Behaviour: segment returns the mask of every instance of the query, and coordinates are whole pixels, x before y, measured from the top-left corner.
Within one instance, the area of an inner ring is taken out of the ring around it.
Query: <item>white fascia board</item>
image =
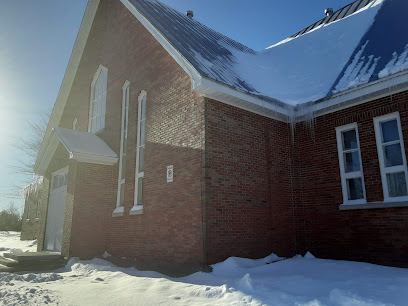
[[[149,20],[140,13],[130,1],[126,0],[120,0],[122,3],[138,20],[164,48],[173,58],[181,67],[192,79],[193,87],[195,83],[200,83],[201,76],[198,72],[181,54],[150,22]]]
[[[76,73],[89,35],[100,0],[89,0],[78,33],[64,77],[55,103],[46,131],[35,165],[35,173],[40,174],[43,169],[40,170],[40,166],[48,148],[48,144],[52,135],[52,129],[58,126],[62,116],[63,111],[67,102]]]
[[[385,78],[381,79],[335,95],[321,102],[310,104],[303,108],[299,108],[295,113],[297,122],[304,121],[304,117],[310,117],[309,114],[312,113],[316,117],[339,111],[351,107],[358,105],[408,90],[408,71],[404,71]]]
[[[49,139],[45,145],[45,149],[44,153],[41,158],[42,159],[37,159],[38,164],[36,164],[36,174],[41,176],[45,175],[47,169],[49,164],[57,149],[60,142],[60,141],[57,135],[51,129],[52,135],[50,139]],[[43,143],[44,145],[44,140]]]
[[[116,157],[98,155],[86,154],[84,153],[70,152],[70,159],[73,159],[78,161],[79,162],[89,163],[103,165],[110,165],[110,166],[114,165],[118,162],[118,158]]]
[[[270,118],[285,122],[290,122],[290,118],[293,113],[293,107],[278,101],[275,103],[272,101],[268,101],[260,99],[252,95],[245,93],[209,79],[202,77],[200,83],[195,86],[194,90],[204,95],[205,97],[219,101],[260,115]]]

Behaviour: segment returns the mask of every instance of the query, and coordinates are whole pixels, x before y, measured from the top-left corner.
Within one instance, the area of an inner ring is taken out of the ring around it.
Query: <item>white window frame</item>
[[[138,202],[138,191],[139,179],[144,179],[144,171],[139,173],[140,162],[139,158],[140,150],[141,145],[140,142],[142,135],[141,136],[142,130],[141,132],[142,121],[144,120],[146,125],[146,116],[147,96],[147,92],[144,90],[142,90],[138,98],[138,110],[137,133],[137,140],[136,161],[135,182],[134,205],[132,209],[130,210],[130,214],[139,214],[143,213],[143,203],[141,206]],[[145,106],[144,110],[145,118],[142,118],[142,108],[143,102]],[[146,126],[145,124],[144,134],[145,134],[146,130]],[[143,134],[144,140],[145,136]],[[145,149],[145,144],[144,147]]]
[[[353,123],[347,125],[336,127],[336,133],[339,162],[341,177],[342,188],[343,200],[343,205],[365,204],[367,203],[364,177],[362,160],[361,155],[361,151],[359,138],[358,127],[357,123]],[[353,149],[354,151],[358,149],[360,161],[360,170],[358,171],[347,173],[345,172],[344,155],[345,150],[343,148],[343,138],[342,134],[353,129],[356,131],[357,149]],[[348,200],[348,192],[347,179],[360,178],[361,176],[362,182],[363,193],[364,199]]]
[[[405,152],[403,136],[402,132],[400,119],[399,112],[395,112],[384,116],[376,117],[373,119],[374,123],[378,155],[381,174],[382,183],[384,199],[384,202],[393,202],[408,201],[408,195],[404,196],[396,197],[390,197],[389,194],[387,180],[387,173],[405,172],[405,178],[407,186],[408,184],[408,177],[406,156]],[[396,119],[398,128],[399,137],[399,141],[395,141],[395,143],[400,143],[403,163],[403,165],[396,166],[390,167],[385,167],[384,158],[382,136],[382,132],[380,127],[380,123],[393,120]]]
[[[69,166],[67,166],[65,167],[60,169],[52,173],[51,178],[50,191],[52,191],[56,189],[64,187],[64,188],[68,186],[68,180],[69,170]],[[60,175],[60,174],[64,173],[64,176],[67,176],[64,178],[65,182],[64,185],[63,185],[59,187],[53,188],[54,181],[56,176]]]
[[[108,70],[105,66],[99,65],[91,84],[91,89],[89,109],[89,117],[88,132],[97,133],[104,129],[105,127],[106,108],[107,92]],[[98,81],[101,76],[103,77],[102,81],[102,86],[104,86],[102,95],[100,97],[102,97],[100,108],[98,113],[94,115],[93,109],[94,111],[94,104],[99,97],[95,97],[94,98],[95,87]],[[98,116],[101,116],[100,126],[94,126]]]
[[[124,207],[121,203],[121,194],[122,190],[125,186],[126,179],[122,177],[122,167],[127,157],[126,154],[127,152],[124,151],[124,142],[125,138],[127,139],[128,135],[128,131],[129,121],[128,123],[129,116],[130,82],[126,80],[122,88],[122,104],[121,137],[120,146],[119,169],[118,180],[117,199],[116,208],[113,213],[113,215],[123,215],[124,211]],[[126,127],[124,126],[126,121]]]

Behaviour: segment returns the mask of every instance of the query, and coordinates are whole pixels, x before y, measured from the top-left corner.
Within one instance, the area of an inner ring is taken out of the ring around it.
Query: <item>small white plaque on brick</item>
[[[173,169],[173,165],[169,166],[167,166],[167,183],[172,182],[173,182],[173,176],[174,172]]]

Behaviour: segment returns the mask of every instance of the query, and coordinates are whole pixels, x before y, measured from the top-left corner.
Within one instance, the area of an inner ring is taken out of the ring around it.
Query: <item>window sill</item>
[[[122,206],[117,207],[114,211],[113,210],[112,217],[119,217],[124,216],[124,207]]]
[[[143,205],[136,205],[130,210],[129,215],[138,215],[143,214]]]
[[[364,204],[345,204],[339,205],[339,210],[355,210],[370,209],[389,208],[404,207],[408,207],[408,201],[402,201],[398,202],[395,201],[391,202],[372,202]]]

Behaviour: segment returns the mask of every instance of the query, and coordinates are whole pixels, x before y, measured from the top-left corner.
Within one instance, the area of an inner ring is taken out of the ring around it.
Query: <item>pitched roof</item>
[[[229,68],[234,65],[234,57],[233,52],[241,52],[245,54],[255,54],[255,51],[223,35],[193,19],[158,1],[152,0],[129,0],[142,15],[147,18],[150,22],[184,57],[188,62],[192,64],[201,75],[231,86],[246,91],[252,92],[256,91]],[[227,70],[231,72],[227,74],[223,72]]]
[[[338,10],[331,15],[325,17],[307,27],[289,37],[291,38],[295,38],[307,33],[320,26],[324,24],[326,25],[344,18],[350,15],[363,8],[368,4],[374,0],[357,0],[353,2]]]
[[[403,27],[393,24],[391,17],[398,13],[407,15],[407,2],[403,0],[358,0],[337,11],[330,17],[324,18],[279,43],[265,50],[255,51],[215,31],[156,0],[129,0],[134,6],[202,76],[235,89],[254,95],[265,100],[280,101],[290,105],[297,105],[322,99],[336,93],[374,80],[380,76],[384,76],[397,70],[406,69],[402,64],[395,68],[390,60],[400,64],[406,54],[402,49],[408,41],[403,35],[396,36],[388,35],[388,47],[376,55],[383,41],[384,29],[391,26],[402,31]],[[392,68],[385,71],[384,69],[387,64]],[[369,38],[370,43],[364,45]],[[401,17],[401,23],[406,18]],[[393,56],[395,50],[398,54]],[[401,54],[401,59],[397,57]]]
[[[408,0],[357,0],[334,14],[330,19],[324,18],[285,40],[263,51],[255,51],[223,35],[155,0],[120,0],[173,57],[192,79],[193,90],[213,99],[265,116],[286,122],[301,121],[313,115],[320,115],[340,108],[363,103],[377,96],[406,90],[408,83],[408,39],[404,32],[405,26],[404,22],[408,17]],[[45,171],[41,166],[52,150],[53,136],[53,128],[58,127],[65,106],[85,47],[100,0],[88,0],[88,4],[47,129],[35,166],[36,173],[41,174]]]

